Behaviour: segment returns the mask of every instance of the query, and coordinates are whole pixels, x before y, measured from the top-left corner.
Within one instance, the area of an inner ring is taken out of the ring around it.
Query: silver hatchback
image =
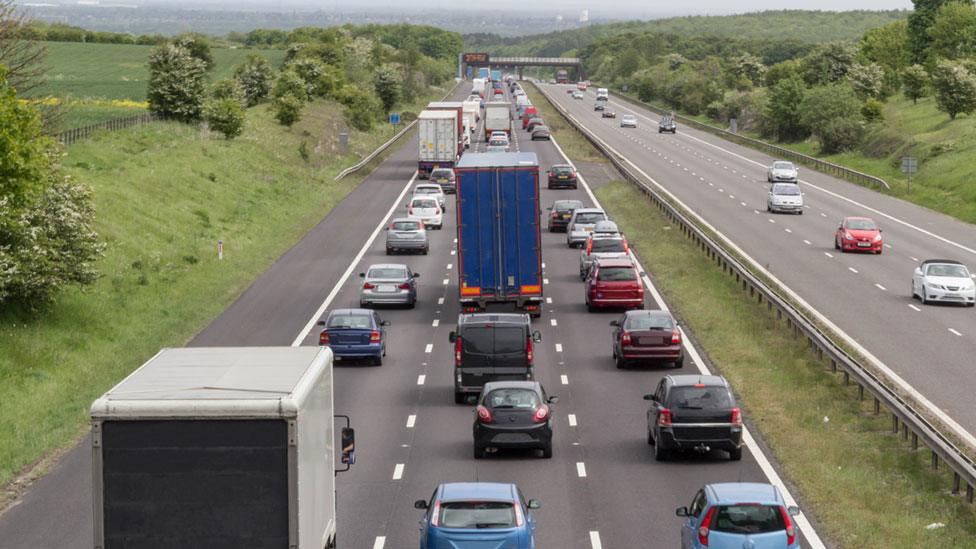
[[[410,308],[414,307],[418,298],[416,280],[420,275],[411,271],[409,267],[403,264],[376,264],[370,266],[366,272],[360,273],[363,283],[360,293],[360,306],[364,308],[377,304],[405,305]]]
[[[573,212],[573,216],[570,221],[567,228],[567,245],[570,247],[575,247],[583,245],[594,231],[597,222],[610,220],[604,210],[597,208],[578,208]]]
[[[587,241],[580,253],[579,264],[579,275],[581,280],[585,280],[593,263],[601,259],[616,259],[627,258],[629,255],[629,248],[625,239],[620,234],[614,234],[610,235],[594,233]]]
[[[425,227],[421,221],[407,218],[398,218],[393,220],[386,229],[386,254],[391,255],[398,252],[419,252],[427,256],[429,250],[429,239]]]

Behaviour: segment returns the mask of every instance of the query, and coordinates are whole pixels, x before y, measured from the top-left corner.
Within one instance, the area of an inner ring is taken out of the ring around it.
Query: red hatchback
[[[585,292],[585,300],[588,311],[592,312],[599,308],[635,308],[640,309],[644,307],[644,289],[640,274],[629,257],[625,259],[599,259],[595,261],[590,269],[586,279]]]
[[[878,254],[883,253],[883,242],[882,231],[877,226],[872,219],[864,217],[847,217],[842,222],[835,234],[834,248],[843,252],[854,251],[863,251]]]
[[[670,362],[677,368],[683,367],[684,358],[681,333],[675,320],[668,311],[658,310],[637,310],[626,312],[621,319],[609,322],[614,328],[612,353],[617,368],[625,368],[629,362]]]

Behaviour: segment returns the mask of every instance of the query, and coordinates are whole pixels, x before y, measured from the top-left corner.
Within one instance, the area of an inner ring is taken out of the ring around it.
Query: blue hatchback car
[[[439,486],[433,493],[430,500],[417,500],[414,508],[427,510],[421,522],[420,549],[535,549],[534,533],[535,523],[532,511],[541,507],[537,500],[525,500],[516,485],[501,483],[446,483]]]
[[[390,321],[382,321],[376,311],[365,309],[337,309],[330,312],[326,319],[318,322],[318,325],[324,327],[319,336],[319,345],[330,347],[335,358],[339,359],[348,358],[353,359],[362,358],[371,360],[374,365],[382,365],[383,358],[386,354],[386,327],[390,325]]]
[[[776,487],[762,483],[719,483],[707,485],[698,491],[689,507],[681,507],[676,510],[676,515],[685,518],[681,531],[682,549],[739,549],[746,547],[753,549],[799,549],[800,545],[794,517],[800,512],[797,507],[787,507],[782,495]]]

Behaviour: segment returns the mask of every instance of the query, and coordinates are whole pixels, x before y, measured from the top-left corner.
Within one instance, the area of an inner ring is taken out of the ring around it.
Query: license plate
[[[561,175],[556,178],[561,179],[566,179],[569,177],[565,175]]]
[[[589,227],[585,228],[584,227],[584,231],[588,233],[592,233],[594,229],[595,228]]]
[[[378,285],[377,290],[378,292],[385,293],[391,293],[395,291],[395,286],[391,285]]]
[[[564,219],[569,219],[571,218],[571,214],[563,214],[562,217]]]
[[[872,245],[868,242],[859,242],[856,244],[860,247],[869,247]]]

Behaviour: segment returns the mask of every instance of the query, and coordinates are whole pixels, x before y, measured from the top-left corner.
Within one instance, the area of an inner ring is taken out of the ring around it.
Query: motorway
[[[935,258],[954,259],[971,264],[976,252],[976,226],[803,167],[800,176],[805,202],[805,215],[766,213],[765,204],[767,190],[766,169],[775,158],[680,124],[676,134],[658,134],[656,114],[623,101],[610,100],[618,119],[603,119],[593,109],[595,91],[589,89],[584,100],[575,100],[564,91],[568,86],[542,85],[544,90],[590,131],[687,206],[826,317],[970,434],[976,432],[976,409],[969,404],[976,393],[976,377],[971,376],[972,357],[976,355],[976,316],[971,308],[948,305],[923,305],[910,297],[911,273],[920,260]],[[843,254],[833,248],[834,233],[844,216],[861,215],[874,218],[884,232],[885,248],[883,255]],[[619,117],[627,113],[638,115],[638,128],[619,128]],[[976,448],[976,439],[966,438]]]
[[[543,343],[536,347],[536,375],[551,395],[558,395],[553,456],[549,461],[528,453],[505,453],[475,462],[471,452],[472,407],[453,405],[452,352],[447,338],[458,318],[454,197],[449,195],[443,231],[431,231],[430,255],[386,257],[381,229],[391,212],[404,213],[405,199],[415,179],[417,137],[406,142],[308,234],[270,268],[229,308],[189,344],[210,346],[318,344],[312,324],[329,308],[358,306],[358,276],[370,263],[400,261],[421,274],[417,308],[381,310],[382,317],[392,323],[387,357],[382,367],[340,364],[336,366],[336,412],[350,414],[357,431],[357,465],[338,477],[338,546],[344,548],[400,549],[417,546],[419,514],[412,501],[428,498],[438,483],[474,480],[516,482],[528,498],[542,499],[543,507],[537,514],[540,548],[599,548],[677,547],[680,522],[673,509],[687,504],[703,483],[740,480],[782,483],[752,437],[741,462],[730,462],[722,452],[665,463],[656,463],[645,441],[645,393],[651,392],[662,376],[675,371],[661,366],[617,371],[610,356],[610,322],[618,313],[586,313],[578,270],[578,250],[566,248],[564,234],[543,233],[546,309],[533,326],[542,332]],[[18,504],[0,517],[0,548],[82,548],[91,546],[90,442],[84,438],[47,477],[32,486]],[[526,132],[516,129],[515,149],[537,153],[542,171],[564,160],[554,143],[528,141]],[[582,170],[589,183],[577,191],[542,191],[542,213],[556,198],[574,198],[593,204],[590,188],[607,182],[602,170]],[[694,333],[685,338],[689,358],[680,374],[709,369],[693,346]],[[805,519],[800,522],[805,547],[821,545]],[[662,305],[648,279],[649,308]],[[748,403],[743,403],[748,426]]]

